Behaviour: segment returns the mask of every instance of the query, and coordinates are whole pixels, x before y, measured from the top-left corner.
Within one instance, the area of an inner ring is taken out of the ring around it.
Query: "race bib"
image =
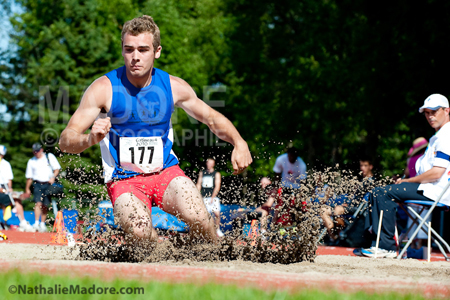
[[[204,176],[202,182],[202,187],[205,188],[212,188],[214,183],[214,178],[211,176]]]
[[[163,152],[163,143],[161,137],[120,137],[120,165],[123,169],[141,173],[152,173],[161,171],[163,168],[164,159]]]

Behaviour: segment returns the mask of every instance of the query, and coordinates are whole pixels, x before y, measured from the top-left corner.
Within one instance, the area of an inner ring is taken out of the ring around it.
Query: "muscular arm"
[[[218,196],[221,186],[221,174],[218,172],[216,172],[215,177],[215,187],[212,193],[211,199],[213,199]]]
[[[96,144],[102,140],[110,130],[110,123],[109,118],[96,120],[101,110],[104,109],[108,112],[112,96],[112,88],[109,80],[105,75],[95,81],[86,91],[84,94],[79,107],[71,118],[67,126],[62,133],[59,142],[60,149],[64,152],[71,153],[80,153],[91,146]],[[93,124],[90,134],[85,134],[84,132]]]
[[[228,142],[234,146],[231,159],[235,175],[244,171],[252,161],[251,155],[247,144],[234,126],[228,119],[217,111],[213,109],[197,97],[193,89],[183,80],[172,75],[170,78],[173,96],[175,105],[186,111],[190,116],[207,125],[214,134],[224,141]]]
[[[434,167],[429,170],[421,174],[411,178],[405,179],[401,179],[397,180],[397,184],[404,182],[419,183],[427,183],[434,182],[440,179],[445,172],[446,169],[442,167]]]
[[[196,186],[199,191],[201,191],[201,187],[203,175],[202,171],[199,171],[199,175],[197,181]]]

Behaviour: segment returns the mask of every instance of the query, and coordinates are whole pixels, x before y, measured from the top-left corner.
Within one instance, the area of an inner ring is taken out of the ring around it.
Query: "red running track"
[[[78,262],[74,264],[70,262],[58,261],[58,265],[50,261],[29,261],[25,266],[17,260],[8,260],[0,259],[2,270],[6,270],[18,268],[21,272],[31,272],[35,271],[52,275],[89,276],[98,277],[109,280],[119,277],[122,278],[146,281],[152,280],[173,282],[177,283],[186,282],[200,284],[211,282],[236,285],[242,287],[253,287],[265,290],[281,290],[296,291],[307,288],[314,288],[327,291],[336,290],[343,292],[354,292],[362,290],[369,292],[382,292],[390,290],[411,293],[417,292],[427,297],[450,298],[450,287],[441,286],[434,284],[422,284],[418,287],[416,283],[404,281],[378,280],[368,283],[362,280],[347,279],[344,277],[326,280],[311,278],[306,278],[301,274],[291,273],[287,274],[279,273],[260,273],[198,267],[178,266],[169,266],[149,264],[94,263],[86,262]],[[9,239],[0,243],[50,244],[52,233],[28,233],[13,231],[4,231]],[[353,248],[319,246],[317,255],[334,255],[353,256]],[[444,260],[440,253],[433,253],[431,260],[436,261]]]

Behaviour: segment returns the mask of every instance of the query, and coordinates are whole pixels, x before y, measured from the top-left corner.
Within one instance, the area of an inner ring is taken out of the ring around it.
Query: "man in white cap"
[[[412,199],[417,200],[432,200],[436,201],[443,189],[447,184],[450,177],[450,135],[449,114],[450,110],[447,98],[439,94],[433,94],[426,99],[423,106],[419,108],[419,113],[423,113],[429,124],[436,132],[434,136],[430,138],[429,145],[423,156],[418,159],[416,165],[416,169],[417,173],[415,177],[404,179],[398,179],[396,184],[374,189],[369,197],[370,208],[366,218],[366,229],[371,227],[373,241],[371,249],[361,249],[361,254],[366,256],[375,257],[375,248],[376,232],[379,222],[379,216],[382,209],[384,213],[380,235],[379,248],[377,251],[377,257],[395,258],[397,256],[396,249],[396,244],[394,239],[396,216],[396,202],[401,202]],[[450,206],[450,192],[447,192],[440,202]]]
[[[12,186],[13,174],[12,169],[10,163],[3,158],[6,155],[7,149],[4,145],[0,145],[0,202],[4,207],[11,204],[10,196],[13,191]],[[25,220],[24,216],[24,212],[22,204],[20,200],[15,200],[15,207],[16,213],[20,221],[19,226],[19,231],[35,232],[34,228]]]

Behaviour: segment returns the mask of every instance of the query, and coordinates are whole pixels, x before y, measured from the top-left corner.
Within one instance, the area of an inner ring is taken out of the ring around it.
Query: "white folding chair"
[[[417,235],[420,229],[427,233],[428,225],[426,221],[431,215],[433,211],[436,207],[446,209],[450,209],[447,205],[440,203],[440,201],[447,190],[450,186],[450,180],[436,201],[430,200],[408,200],[403,203],[407,205],[407,210],[403,204],[400,204],[400,206],[407,214],[413,221],[413,225],[416,224],[418,225],[412,235],[409,239],[407,243],[398,256],[397,259],[401,259]],[[435,243],[439,248],[444,257],[445,257],[446,261],[450,261],[450,259],[447,255],[444,248],[442,247],[441,243],[445,245],[450,254],[450,247],[446,241],[431,227],[431,237]],[[408,205],[412,205],[423,206],[422,210],[418,213]],[[423,219],[420,214],[425,208],[428,208],[428,212]],[[406,231],[409,232],[410,228]],[[425,225],[426,229],[424,227]]]

